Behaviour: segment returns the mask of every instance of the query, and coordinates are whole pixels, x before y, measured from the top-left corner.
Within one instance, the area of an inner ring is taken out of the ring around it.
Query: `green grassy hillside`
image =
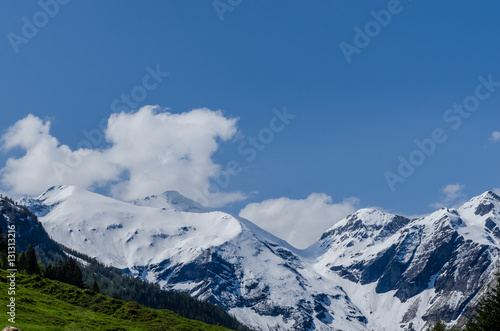
[[[24,331],[50,330],[54,331],[73,330],[77,331],[92,330],[118,331],[139,330],[157,331],[164,330],[184,330],[188,331],[203,330],[229,330],[222,327],[209,325],[196,321],[189,320],[167,310],[156,310],[144,307],[138,304],[115,299],[59,282],[46,279],[36,275],[32,276],[18,273],[16,281],[16,324],[8,323],[7,306],[10,299],[8,295],[7,277],[8,272],[0,269],[0,279],[2,286],[0,293],[0,306],[4,307],[0,324],[0,329],[7,325],[15,326]]]

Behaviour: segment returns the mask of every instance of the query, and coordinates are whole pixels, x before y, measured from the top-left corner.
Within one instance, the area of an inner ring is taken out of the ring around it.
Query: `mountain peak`
[[[63,185],[56,185],[58,186],[53,186],[48,189],[36,198],[38,200],[42,200],[42,201],[58,196],[60,199],[62,194],[66,197],[70,195],[75,191],[79,189],[77,186]]]
[[[491,191],[488,191],[478,196],[474,197],[460,207],[459,210],[468,214],[472,214],[481,216],[485,216],[495,210],[500,212],[500,197],[495,193]]]
[[[185,212],[191,212],[198,213],[205,212],[209,211],[209,210],[197,202],[184,196],[176,191],[167,191],[159,195],[154,195],[147,197],[143,199],[137,199],[132,201],[131,203],[137,206],[144,206],[157,208],[161,208],[169,210]]]
[[[391,215],[387,213],[374,208],[364,208],[357,210],[354,214],[354,215],[358,215],[358,217],[371,217],[377,215],[375,216],[380,216]]]
[[[496,192],[490,191],[488,191],[484,193],[479,197],[482,197],[484,199],[494,200],[495,201],[500,202],[500,196],[495,193]]]
[[[410,219],[371,208],[363,208],[353,214],[346,217],[324,233],[320,240],[323,240],[329,237],[332,238],[347,236],[348,237],[357,236],[362,241],[370,237],[377,238],[389,236],[410,222]]]
[[[473,203],[481,203],[485,201],[488,201],[500,203],[500,198],[497,194],[492,191],[487,191],[482,194],[474,197],[469,200],[468,202]]]
[[[500,244],[500,199],[494,192],[487,192],[472,199],[459,209],[441,209],[423,218],[411,219],[371,208],[360,209],[337,223],[317,242],[306,250],[298,250],[247,220],[221,212],[203,213],[204,207],[176,191],[169,191],[128,203],[72,186],[55,186],[43,193],[39,200],[27,198],[43,225],[54,240],[112,266],[125,270],[132,275],[174,290],[185,291],[198,298],[219,304],[256,329],[292,330],[334,329],[349,330],[422,330],[434,321],[432,316],[442,316],[451,324],[467,314],[465,307],[483,292],[497,267]],[[19,229],[23,235],[30,230]]]
[[[380,228],[391,222],[396,215],[391,214],[377,209],[371,208],[364,208],[357,211],[353,214],[347,217],[346,220],[347,223],[360,222],[364,227],[369,228]]]

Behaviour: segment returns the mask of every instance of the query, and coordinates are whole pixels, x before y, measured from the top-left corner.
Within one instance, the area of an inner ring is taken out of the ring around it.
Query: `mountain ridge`
[[[218,211],[189,212],[161,207],[142,206],[119,201],[72,187],[56,187],[41,195],[42,199],[24,200],[41,210],[41,222],[54,239],[140,278],[159,283],[163,288],[187,292],[197,298],[218,304],[248,325],[259,330],[330,330],[341,329],[364,330],[420,330],[439,317],[449,323],[460,323],[471,302],[475,302],[484,290],[498,265],[500,246],[500,198],[491,190],[473,198],[457,209],[443,208],[424,217],[413,219],[372,209],[362,209],[345,218],[323,233],[319,241],[304,250],[296,249],[285,241],[263,230],[248,220]]]
[[[130,202],[137,206],[146,206],[158,208],[163,208],[183,212],[198,212],[198,213],[211,211],[207,208],[206,208],[197,202],[186,197],[182,195],[176,191],[167,191],[159,195],[154,195],[147,197],[143,199],[137,199]]]

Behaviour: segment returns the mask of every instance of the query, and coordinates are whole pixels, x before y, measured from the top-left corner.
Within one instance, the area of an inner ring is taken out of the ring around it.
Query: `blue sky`
[[[283,198],[302,203],[312,194],[325,194],[318,200],[327,206],[352,202],[352,208],[378,206],[390,211],[412,215],[430,212],[441,203],[452,205],[466,198],[500,187],[498,160],[499,144],[494,133],[500,131],[500,86],[480,87],[482,99],[474,105],[474,97],[481,80],[500,82],[500,48],[498,44],[500,4],[496,1],[471,2],[389,1],[229,1],[67,1],[43,0],[39,2],[8,1],[0,3],[0,60],[0,128],[4,137],[10,126],[32,114],[44,123],[50,122],[50,136],[74,151],[82,141],[89,141],[82,131],[98,129],[101,121],[120,111],[132,116],[144,105],[157,105],[171,114],[185,114],[193,109],[208,108],[216,121],[224,121],[228,126],[212,132],[192,143],[205,148],[202,157],[207,166],[218,165],[224,170],[229,161],[236,161],[241,168],[221,189],[222,193],[233,193],[220,208],[236,213],[250,203],[254,208],[279,202]],[[418,148],[414,141],[430,139],[435,128],[448,138],[427,155],[414,153],[415,160],[425,157],[406,178],[398,172],[401,156],[407,160]],[[356,27],[371,35],[369,43],[347,58],[340,45],[356,45]],[[250,152],[243,154],[241,145],[260,133],[266,142],[250,162]],[[270,121],[284,109],[295,117],[269,138]],[[6,148],[4,139],[0,162],[5,177],[7,159],[21,158],[26,153],[21,147]],[[456,114],[446,113],[455,104],[463,104],[466,98],[476,110],[466,113],[458,128]],[[120,100],[122,94],[130,94],[146,91],[131,108]],[[158,68],[165,76],[147,81],[151,89],[140,89],[146,76]],[[91,189],[112,194],[111,183],[101,178],[101,185],[88,185]],[[137,165],[113,180],[115,184],[134,175]],[[387,171],[404,179],[391,186],[386,179]],[[108,141],[91,146],[98,152],[108,148],[113,144]],[[3,179],[0,191],[14,194],[12,186]],[[36,35],[25,23],[38,23]],[[265,217],[256,211],[246,216]],[[17,133],[25,137],[28,126]],[[384,24],[375,23],[377,14]],[[52,15],[43,14],[44,6]]]

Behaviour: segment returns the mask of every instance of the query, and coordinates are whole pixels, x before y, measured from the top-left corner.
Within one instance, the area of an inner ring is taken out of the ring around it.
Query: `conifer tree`
[[[55,280],[56,279],[56,275],[54,267],[52,263],[49,263],[45,270],[45,274],[44,272],[45,277],[51,279]]]
[[[427,330],[432,331],[446,331],[448,330],[446,326],[441,320],[437,320],[433,327]]]
[[[496,287],[491,289],[487,292],[485,296],[480,302],[466,325],[465,330],[467,331],[500,330],[500,272],[497,275],[497,282]]]
[[[40,269],[37,261],[36,254],[36,253],[31,243],[30,245],[26,252],[25,251],[26,265],[26,269],[27,273],[31,275],[34,274],[40,274]]]
[[[19,270],[27,270],[27,266],[26,253],[24,252],[18,255],[18,263],[17,265]]]
[[[63,262],[59,261],[55,266],[51,264],[48,265],[45,271],[45,276],[50,279],[56,280],[67,283],[67,284],[74,285],[80,288],[84,288],[82,273],[80,268],[78,264],[75,259],[69,258]]]
[[[99,293],[100,292],[99,287],[96,281],[94,280],[92,288],[92,292],[93,291],[97,293]]]
[[[0,226],[0,256],[1,260],[0,263],[0,267],[3,269],[8,269],[8,263],[7,259],[8,251],[8,246],[7,233],[4,233],[2,228]]]
[[[84,288],[84,284],[83,283],[81,270],[77,263],[75,259],[71,258],[66,261],[68,261],[69,277],[69,284],[75,285],[76,286],[80,288]]]

